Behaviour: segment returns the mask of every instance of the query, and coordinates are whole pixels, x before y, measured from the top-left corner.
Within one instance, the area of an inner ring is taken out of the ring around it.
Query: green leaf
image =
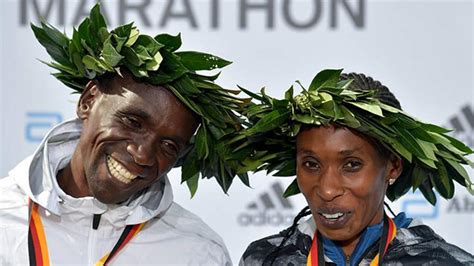
[[[294,159],[289,159],[291,160],[287,160],[283,166],[282,165],[281,169],[274,174],[272,175],[277,176],[292,176],[296,175],[296,160]]]
[[[292,85],[285,93],[285,99],[288,100],[292,100],[293,98],[293,92],[294,90]]]
[[[90,16],[90,29],[93,34],[97,34],[98,38],[99,36],[99,32],[101,28],[107,28],[107,25],[105,20],[100,11],[100,4],[98,3],[91,9]]]
[[[271,130],[279,126],[283,123],[286,122],[289,117],[291,113],[290,111],[286,110],[277,109],[269,113],[264,116],[253,126],[247,130],[245,134],[248,136],[254,134]]]
[[[102,52],[102,55],[105,61],[112,67],[113,67],[117,66],[124,57],[117,52],[110,42],[110,39],[108,39],[105,43],[104,48]]]
[[[79,52],[79,53],[83,54],[84,52],[82,51],[83,49],[81,42],[81,38],[79,36],[79,32],[74,28],[73,30],[72,43],[75,47],[75,51]]]
[[[91,40],[89,32],[90,20],[91,19],[87,18],[79,25],[78,30],[78,37],[77,41],[78,41],[82,44],[83,41],[90,44]]]
[[[196,147],[198,159],[203,159],[207,157],[209,153],[208,141],[207,136],[206,128],[202,123],[196,135]]]
[[[238,85],[237,86],[238,88],[245,93],[251,97],[255,99],[260,101],[264,101],[265,98],[244,88]]]
[[[87,76],[86,73],[85,67],[83,63],[82,64],[82,59],[80,54],[78,53],[73,53],[71,54],[72,60],[82,77],[83,76]]]
[[[123,25],[122,25],[118,27],[113,30],[112,29],[112,33],[116,34],[118,37],[122,38],[126,38],[127,41],[132,31],[133,25],[135,23],[131,22],[131,23]]]
[[[296,121],[300,122],[304,124],[313,124],[315,121],[314,117],[308,114],[295,114],[293,118]]]
[[[155,40],[164,45],[166,50],[173,52],[177,50],[181,47],[182,43],[180,34],[174,36],[167,34],[160,34],[155,37]]]
[[[150,36],[146,35],[139,35],[139,36],[133,45],[133,47],[137,47],[141,46],[144,47],[150,56],[154,56],[163,46],[163,45]]]
[[[100,62],[95,58],[89,55],[86,55],[86,56],[82,58],[82,61],[85,66],[89,69],[97,72],[101,74],[105,72],[105,70],[102,66]]]
[[[385,110],[392,113],[399,113],[403,112],[401,110],[394,107],[380,102],[380,107]]]
[[[98,36],[101,43],[104,43],[108,38],[109,40],[110,35],[107,29],[108,28],[103,27],[99,29]]]
[[[427,200],[434,206],[436,205],[437,198],[432,189],[433,187],[432,183],[431,183],[430,179],[425,179],[423,183],[421,184],[419,188],[422,193]]]
[[[149,77],[147,71],[143,69],[131,64],[127,62],[124,63],[124,64],[126,68],[130,71],[131,71],[134,76],[139,78],[144,77]]]
[[[412,153],[406,149],[404,145],[400,144],[401,143],[395,140],[391,140],[393,141],[389,142],[393,148],[394,148],[397,153],[406,159],[411,163],[412,161]]]
[[[448,177],[448,174],[446,169],[443,163],[436,163],[436,166],[438,170],[437,172],[437,176],[434,174],[430,176],[433,183],[436,189],[440,194],[442,196],[447,199],[449,199],[453,197],[454,193],[454,184],[451,178]]]
[[[42,61],[41,62],[53,68],[58,70],[69,74],[70,75],[78,77],[80,76],[77,70],[73,68],[70,68],[66,66],[56,63],[55,62],[49,63]]]
[[[175,88],[187,94],[197,94],[201,93],[201,90],[198,89],[193,82],[189,77],[183,76],[175,81],[175,85],[174,83]]]
[[[418,159],[422,162],[427,166],[432,167],[430,168],[436,169],[436,165],[434,160],[429,159],[425,158],[417,157],[417,159]]]
[[[474,153],[470,148],[460,141],[453,137],[446,135],[445,136],[448,140],[449,138],[450,143],[459,150],[467,154],[471,154]]]
[[[191,178],[197,174],[199,174],[199,162],[197,156],[195,145],[187,154],[185,158],[184,162],[182,166],[181,173],[182,178],[181,182],[184,182]]]
[[[35,26],[36,25],[31,24],[31,27],[33,31],[35,36],[37,39],[46,50],[49,55],[57,62],[66,66],[72,66],[71,61],[70,63],[69,58],[65,51],[61,46],[57,44],[47,35],[43,29]]]
[[[335,87],[339,81],[341,72],[342,72],[342,69],[328,69],[320,72],[314,77],[308,89],[308,91],[315,91],[323,87]]]
[[[239,178],[242,182],[244,184],[249,187],[250,187],[250,183],[249,178],[247,173],[239,173],[238,176]]]
[[[442,127],[432,124],[426,124],[424,123],[420,125],[424,130],[433,132],[441,134],[443,134],[451,132],[451,130],[446,129]]]
[[[192,199],[197,191],[199,178],[199,173],[198,173],[196,174],[190,178],[186,180],[186,183],[190,192],[191,196]]]
[[[126,42],[127,41],[127,37],[121,37],[115,34],[110,35],[112,36],[115,41],[116,45],[116,50],[120,53],[122,49],[122,48]]]
[[[135,66],[139,66],[143,64],[144,62],[136,53],[133,49],[127,46],[123,46],[125,47],[122,47],[122,55],[124,55],[127,61],[131,64]]]
[[[436,146],[433,143],[424,141],[419,139],[415,139],[418,144],[421,148],[428,159],[435,161],[437,161],[437,159],[435,153],[437,150]]]
[[[158,70],[161,63],[163,59],[163,58],[159,52],[157,52],[153,58],[153,60],[148,61],[146,64],[146,69],[149,71],[154,71]]]
[[[148,52],[146,48],[140,45],[140,46],[133,47],[133,49],[136,53],[137,56],[144,62],[148,61],[149,60],[153,59],[153,58]]]
[[[472,184],[472,182],[471,182],[468,174],[465,168],[458,163],[452,160],[445,158],[445,161],[449,163],[447,164],[452,168],[464,179],[466,184]]]
[[[383,113],[381,107],[376,104],[371,104],[363,102],[349,102],[349,104],[356,106],[366,111],[381,117],[383,117]]]
[[[46,35],[55,43],[60,46],[64,49],[68,47],[69,42],[69,38],[54,27],[50,25],[43,22],[41,22],[42,27]]]
[[[300,191],[297,182],[296,177],[292,182],[286,189],[283,195],[283,197],[285,197],[286,198],[297,194],[301,192]]]
[[[416,165],[413,171],[412,176],[412,182],[413,192],[419,187],[427,176],[427,174],[424,169],[420,166]]]
[[[139,31],[136,27],[132,27],[129,34],[127,42],[126,41],[125,46],[130,47],[133,45],[138,38],[140,34],[139,35]]]
[[[360,122],[356,119],[353,113],[346,107],[342,105],[341,106],[341,110],[344,117],[344,121],[343,123],[348,126],[355,129],[359,128],[361,126]]]
[[[81,39],[81,43],[82,47],[86,50],[89,55],[95,58],[96,54],[94,50],[88,45],[84,39]]]
[[[224,67],[232,63],[231,62],[216,56],[210,54],[191,51],[187,52],[178,52],[176,53],[180,58],[182,64],[188,69],[192,71],[207,70],[211,70]]]

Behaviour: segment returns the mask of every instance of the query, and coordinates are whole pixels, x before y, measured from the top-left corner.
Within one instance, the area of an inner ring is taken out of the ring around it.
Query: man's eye
[[[162,143],[163,150],[166,151],[164,152],[172,156],[177,156],[178,154],[178,148],[173,142],[165,140]]]
[[[126,116],[124,116],[123,119],[127,125],[133,128],[135,128],[140,129],[142,127],[140,122],[136,119],[132,117]]]

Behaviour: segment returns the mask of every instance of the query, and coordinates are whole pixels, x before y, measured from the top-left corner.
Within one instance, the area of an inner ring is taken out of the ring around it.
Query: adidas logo
[[[468,104],[461,107],[461,111],[459,114],[455,115],[450,118],[446,127],[455,129],[453,130],[452,135],[460,140],[465,143],[472,148],[474,148],[474,114],[473,107]]]
[[[282,197],[284,191],[281,182],[274,182],[267,190],[259,195],[257,199],[248,204],[245,212],[240,213],[237,218],[238,224],[242,226],[276,226],[280,227],[285,226],[289,226],[293,221],[294,216],[296,215],[294,211],[294,206],[290,200]]]

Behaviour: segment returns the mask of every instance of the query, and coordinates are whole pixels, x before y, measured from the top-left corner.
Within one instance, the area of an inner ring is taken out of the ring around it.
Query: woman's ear
[[[403,162],[401,158],[399,156],[392,154],[389,159],[388,164],[388,171],[387,180],[389,183],[389,185],[392,185],[401,174],[403,170]]]
[[[90,80],[87,84],[85,88],[80,97],[76,110],[77,116],[82,120],[86,120],[89,115],[93,105],[100,93],[97,82],[94,80]]]

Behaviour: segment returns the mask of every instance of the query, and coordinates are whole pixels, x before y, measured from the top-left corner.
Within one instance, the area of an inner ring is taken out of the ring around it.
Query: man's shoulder
[[[20,188],[17,184],[12,176],[8,176],[0,179],[0,229],[2,228],[8,230],[25,226],[27,223],[28,203],[28,199],[26,195]]]
[[[22,206],[27,204],[27,197],[25,193],[19,186],[13,176],[7,176],[0,179],[0,210],[5,209],[9,209],[14,208],[17,206]]]
[[[170,229],[177,231],[175,232],[184,236],[197,238],[203,241],[209,241],[216,242],[220,244],[224,244],[220,236],[203,221],[200,217],[176,203],[174,201],[170,207],[163,216],[158,218],[162,222]]]
[[[159,243],[166,241],[167,250],[169,254],[173,254],[174,251],[193,250],[192,254],[201,254],[198,256],[188,254],[195,260],[203,259],[202,264],[221,265],[228,265],[230,262],[230,257],[227,249],[221,237],[204,222],[201,218],[177,204],[173,202],[167,211],[163,214],[151,220],[144,230],[148,232],[143,239],[149,243]]]

